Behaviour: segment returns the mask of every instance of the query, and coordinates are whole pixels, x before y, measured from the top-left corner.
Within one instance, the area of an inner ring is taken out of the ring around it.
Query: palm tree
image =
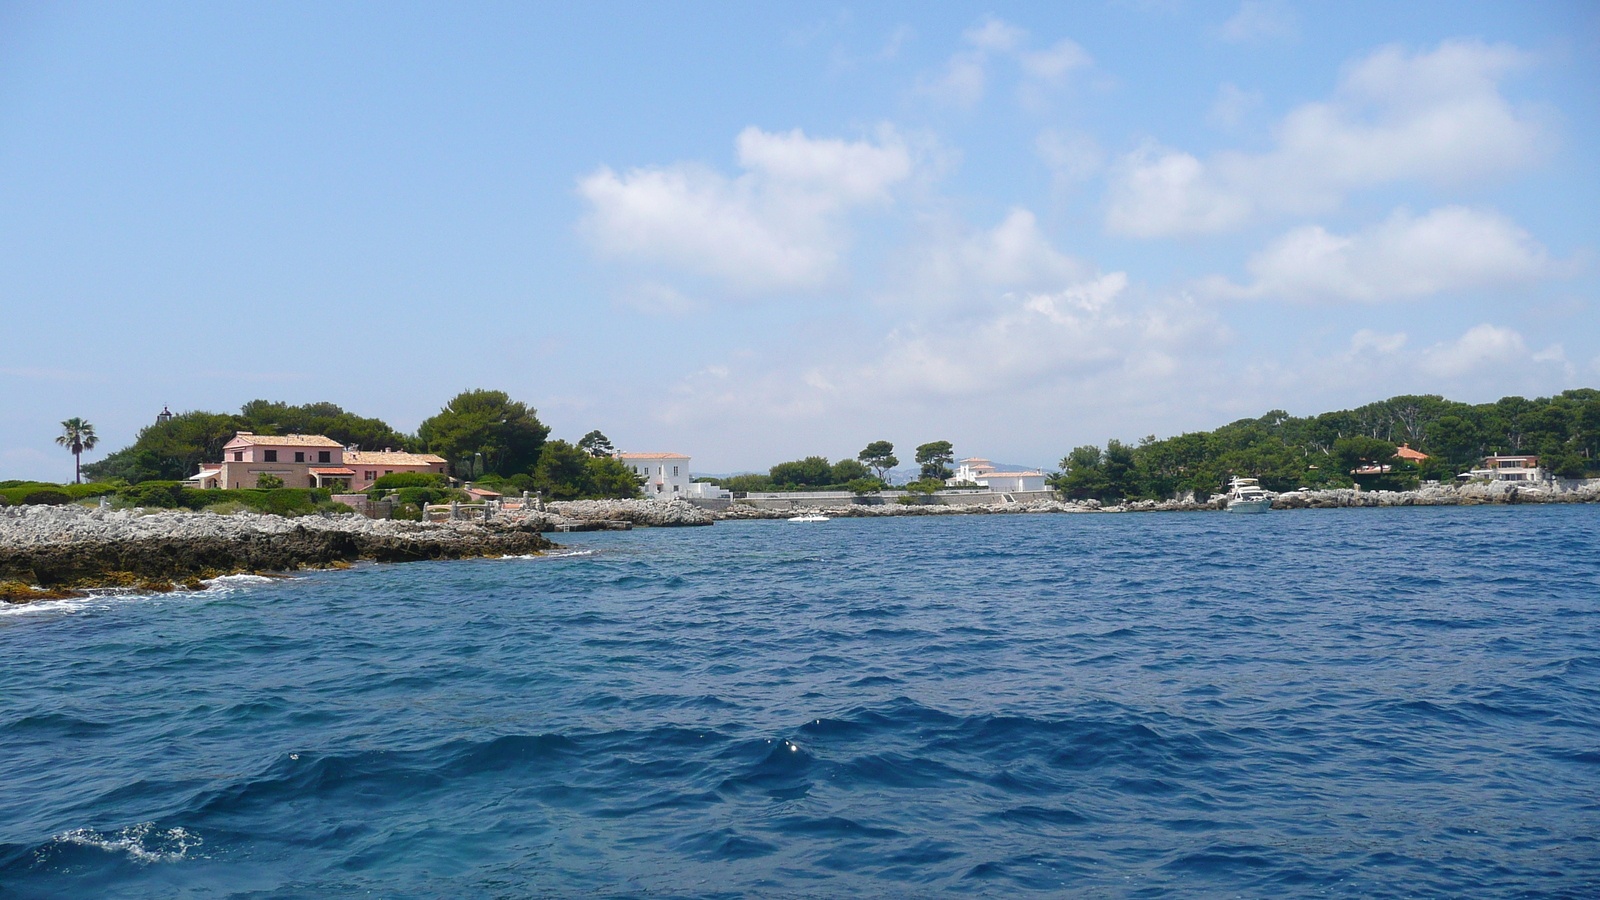
[[[75,483],[81,483],[81,453],[86,450],[92,450],[98,442],[93,425],[77,416],[61,422],[64,432],[54,440],[59,444],[68,448],[75,455]]]

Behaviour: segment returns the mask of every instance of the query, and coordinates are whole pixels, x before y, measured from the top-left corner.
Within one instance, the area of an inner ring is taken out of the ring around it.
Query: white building
[[[1024,472],[992,472],[982,477],[979,483],[996,492],[1014,492],[1043,491],[1047,490],[1045,474],[1038,471],[1028,471]]]
[[[1492,456],[1483,459],[1480,467],[1471,470],[1457,477],[1474,479],[1481,478],[1500,481],[1532,481],[1543,480],[1545,476],[1543,470],[1538,467],[1538,456]]]
[[[947,480],[947,484],[975,483],[996,492],[1046,491],[1045,475],[1041,471],[997,472],[991,461],[981,458],[968,458],[961,460],[954,476]]]
[[[673,453],[619,453],[615,456],[638,476],[646,478],[642,489],[646,499],[671,499],[688,495],[690,491],[689,456]]]
[[[685,496],[689,499],[731,499],[732,495],[731,491],[715,484],[699,482],[692,482],[687,486]]]

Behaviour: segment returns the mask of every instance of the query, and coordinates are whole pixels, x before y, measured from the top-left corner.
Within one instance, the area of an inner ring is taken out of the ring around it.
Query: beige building
[[[282,480],[285,487],[324,487],[356,491],[364,490],[383,475],[404,472],[446,473],[446,460],[436,455],[387,451],[378,452],[347,449],[337,441],[322,435],[257,435],[250,432],[239,432],[224,446],[222,462],[202,465],[200,472],[188,480],[197,487],[235,489],[256,488],[262,475],[270,475]]]

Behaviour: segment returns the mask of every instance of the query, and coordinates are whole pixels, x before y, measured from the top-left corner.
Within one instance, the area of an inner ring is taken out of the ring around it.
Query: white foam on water
[[[593,549],[565,549],[550,551],[540,554],[504,555],[496,558],[504,560],[524,560],[581,557],[593,555],[599,551]]]
[[[130,859],[143,865],[160,862],[174,862],[189,858],[190,852],[203,844],[203,839],[197,834],[181,827],[160,830],[153,821],[134,825],[109,833],[87,828],[80,828],[55,836],[55,842],[93,847],[109,852],[126,854]]]

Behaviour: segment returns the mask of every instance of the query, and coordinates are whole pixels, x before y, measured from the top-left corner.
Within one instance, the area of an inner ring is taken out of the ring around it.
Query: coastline
[[[229,574],[280,574],[306,568],[343,568],[358,560],[393,562],[540,553],[557,546],[539,533],[538,523],[522,521],[425,523],[376,520],[357,515],[291,517],[257,514],[220,515],[190,512],[92,509],[76,506],[26,506],[0,508],[0,602],[20,603],[73,596],[83,589],[117,587],[159,591],[203,589],[203,581]]]
[[[542,510],[504,511],[485,519],[428,523],[372,519],[354,514],[289,518],[266,514],[93,509],[80,506],[25,506],[0,508],[0,602],[19,603],[75,596],[90,588],[136,588],[149,591],[200,590],[206,580],[230,574],[281,574],[308,568],[344,568],[357,561],[396,562],[535,554],[558,547],[542,533],[618,527],[686,527],[711,525],[718,521],[781,520],[810,514],[829,518],[1220,511],[1220,502],[1176,499],[1106,504],[1096,500],[1040,500],[995,504],[871,504],[797,505],[789,509],[763,509],[737,504],[711,511],[683,500],[610,500],[554,502]],[[1337,490],[1287,492],[1273,496],[1272,510],[1424,506],[1453,506],[1600,502],[1600,478],[1559,488],[1511,482],[1426,487],[1406,492]]]
[[[1272,510],[1426,506],[1452,506],[1600,502],[1600,479],[1591,479],[1552,489],[1540,483],[1514,482],[1473,483],[1464,485],[1430,485],[1411,491],[1363,491],[1348,489],[1285,492],[1273,495]],[[1009,503],[948,505],[936,504],[844,504],[798,503],[787,509],[761,509],[737,503],[710,513],[719,521],[750,520],[782,520],[801,515],[823,515],[831,517],[871,517],[894,516],[1160,512],[1215,512],[1225,509],[1220,500],[1141,500],[1112,503],[1090,500],[1039,500]]]

